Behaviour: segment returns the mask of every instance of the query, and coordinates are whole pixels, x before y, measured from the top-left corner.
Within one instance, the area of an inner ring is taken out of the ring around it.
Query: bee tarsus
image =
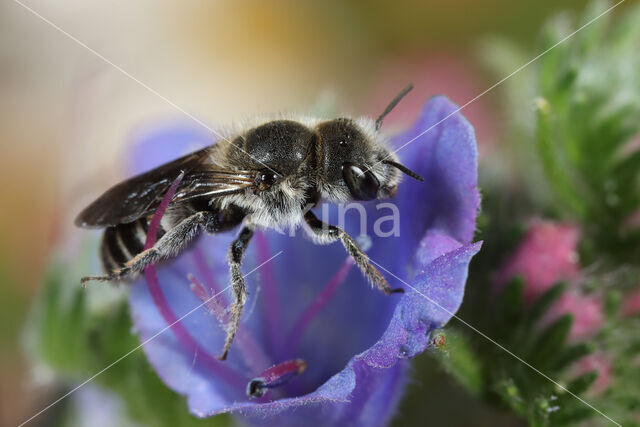
[[[393,289],[381,274],[370,262],[368,257],[352,237],[339,227],[327,224],[319,220],[313,212],[309,211],[305,214],[304,218],[314,236],[320,244],[331,243],[340,240],[346,250],[366,277],[370,280],[372,284],[387,295],[394,293],[405,292],[402,288]]]

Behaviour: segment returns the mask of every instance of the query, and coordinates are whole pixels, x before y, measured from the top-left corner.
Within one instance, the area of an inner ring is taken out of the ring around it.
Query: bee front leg
[[[245,281],[240,268],[242,259],[250,240],[254,233],[252,229],[248,227],[244,227],[237,238],[232,243],[229,249],[229,258],[231,286],[234,297],[234,302],[232,306],[230,318],[228,326],[222,355],[217,358],[220,360],[225,360],[234,338],[238,329],[241,316],[246,300],[248,294]]]
[[[353,238],[340,228],[323,222],[318,219],[312,211],[306,211],[304,218],[314,236],[322,243],[329,243],[340,240],[347,251],[366,277],[380,290],[388,295],[395,293],[402,293],[405,291],[401,288],[392,289],[386,280],[374,266],[370,263],[367,255],[358,245]]]

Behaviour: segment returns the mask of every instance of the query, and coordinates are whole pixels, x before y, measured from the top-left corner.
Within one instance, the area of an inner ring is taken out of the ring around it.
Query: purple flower
[[[162,380],[172,389],[186,396],[190,411],[200,418],[227,412],[248,417],[244,421],[260,423],[277,414],[277,424],[323,424],[384,425],[391,419],[408,380],[408,360],[426,349],[431,331],[444,325],[461,305],[470,258],[480,249],[480,243],[471,243],[479,201],[477,186],[477,151],[473,129],[463,116],[457,112],[399,152],[404,163],[426,179],[423,183],[405,179],[393,201],[400,214],[398,234],[381,238],[372,233],[374,223],[391,213],[374,202],[365,203],[371,259],[415,288],[408,287],[381,269],[393,287],[404,287],[406,293],[387,296],[370,287],[339,244],[316,246],[299,229],[293,237],[272,231],[257,232],[243,265],[250,294],[236,339],[225,363],[214,358],[221,351],[230,296],[226,293],[213,297],[229,285],[226,252],[236,233],[205,236],[179,259],[158,268],[156,288],[142,281],[133,286],[130,301],[135,327],[142,341],[152,338],[172,321],[204,304],[173,327],[143,345],[148,358]],[[138,172],[209,143],[210,136],[187,126],[176,126],[139,136],[134,172]],[[393,141],[398,146],[415,137],[456,110],[456,106],[442,96],[429,100],[415,125]],[[360,214],[353,208],[347,212],[344,227],[354,237],[361,234]],[[247,387],[253,380],[259,383],[261,397],[247,397]],[[329,206],[329,222],[337,223],[338,208]],[[251,272],[281,250],[283,254]],[[385,222],[377,222],[384,232]]]

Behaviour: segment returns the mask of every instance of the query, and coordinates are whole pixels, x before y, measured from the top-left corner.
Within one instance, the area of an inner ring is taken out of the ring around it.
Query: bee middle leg
[[[112,281],[125,279],[143,270],[151,264],[170,257],[176,254],[191,240],[199,233],[202,226],[206,226],[211,219],[209,212],[198,212],[186,218],[177,225],[166,232],[153,247],[143,251],[138,254],[126,263],[123,267],[102,276],[89,276],[81,278],[81,282],[83,286],[89,281]]]
[[[328,243],[334,242],[339,239],[347,251],[366,277],[380,290],[388,295],[395,293],[402,293],[405,291],[401,288],[392,289],[386,280],[374,266],[370,263],[367,255],[359,246],[352,237],[340,228],[323,222],[317,218],[313,212],[307,211],[304,216],[305,221],[309,226],[312,232],[320,241]]]
[[[234,296],[234,302],[231,309],[230,319],[227,329],[223,352],[218,358],[220,360],[225,360],[234,338],[238,329],[241,316],[246,300],[248,294],[245,281],[240,268],[242,259],[250,240],[254,233],[253,229],[248,227],[244,227],[238,236],[232,243],[229,249],[229,261],[231,286]]]

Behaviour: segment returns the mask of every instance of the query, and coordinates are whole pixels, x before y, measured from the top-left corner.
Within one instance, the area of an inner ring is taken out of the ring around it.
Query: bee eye
[[[271,186],[276,183],[278,176],[277,174],[270,172],[264,172],[266,173],[261,173],[259,177],[259,182],[265,186]]]
[[[380,184],[377,178],[369,171],[364,169],[362,166],[347,162],[343,164],[342,169],[343,178],[349,189],[352,196],[357,200],[371,200],[376,198]]]

